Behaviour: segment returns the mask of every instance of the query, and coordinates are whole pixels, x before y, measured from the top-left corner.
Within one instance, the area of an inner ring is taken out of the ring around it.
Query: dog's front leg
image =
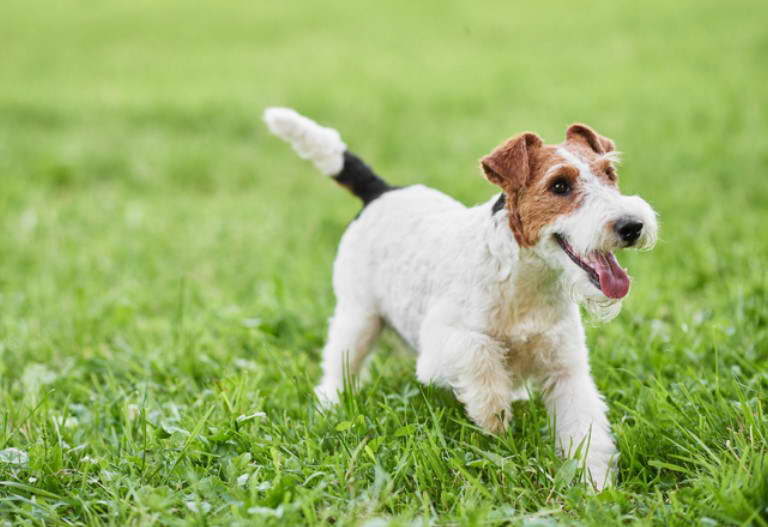
[[[606,414],[607,408],[592,379],[586,360],[586,348],[583,352],[583,360],[579,360],[578,364],[549,376],[545,381],[544,399],[549,412],[551,421],[556,429],[558,451],[565,457],[573,457],[578,453],[579,458],[586,461],[585,466],[594,485],[599,490],[613,481],[617,455]]]
[[[432,383],[449,386],[464,405],[470,418],[485,431],[494,434],[503,432],[507,427],[510,416],[510,406],[514,391],[512,382],[504,361],[506,350],[498,341],[484,334],[443,324],[435,323],[426,325],[421,329],[417,375],[418,379],[425,384]]]

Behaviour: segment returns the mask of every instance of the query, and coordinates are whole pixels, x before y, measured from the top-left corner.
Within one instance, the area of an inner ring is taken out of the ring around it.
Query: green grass
[[[0,492],[0,516],[7,525],[460,525],[768,525],[768,270],[768,68],[764,2],[655,1],[631,4],[416,2],[92,2],[65,0],[43,4],[5,0],[0,7],[0,460]],[[588,329],[594,373],[607,400],[621,454],[619,484],[596,496],[579,484],[573,465],[556,458],[541,400],[515,405],[513,426],[504,437],[485,437],[470,424],[451,394],[416,383],[413,358],[392,335],[379,344],[372,380],[327,416],[314,411],[311,389],[319,374],[318,356],[333,303],[329,272],[337,240],[359,205],[264,131],[259,112],[273,104],[289,105],[340,129],[350,146],[395,184],[429,183],[469,203],[485,201],[494,190],[481,177],[476,161],[505,137],[529,128],[558,143],[568,123],[582,120],[615,140],[625,155],[621,186],[648,199],[661,214],[662,236],[655,252],[622,256],[635,277],[634,288],[618,320]]]

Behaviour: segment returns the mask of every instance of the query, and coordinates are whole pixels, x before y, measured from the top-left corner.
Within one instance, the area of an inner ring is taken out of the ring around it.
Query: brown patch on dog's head
[[[571,213],[580,205],[581,192],[578,169],[556,151],[560,146],[565,147],[589,165],[594,174],[612,185],[616,185],[616,175],[610,160],[604,155],[614,150],[613,142],[599,135],[586,125],[575,124],[568,128],[566,142],[561,145],[545,145],[539,136],[531,132],[525,132],[506,141],[480,161],[487,180],[503,189],[507,197],[506,202],[510,227],[520,247],[531,247],[539,241],[541,229],[559,216]]]

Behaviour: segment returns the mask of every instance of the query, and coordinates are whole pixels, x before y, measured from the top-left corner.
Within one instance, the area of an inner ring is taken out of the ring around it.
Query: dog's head
[[[649,249],[655,244],[657,232],[656,214],[647,202],[637,196],[625,196],[619,191],[616,167],[618,156],[613,143],[584,124],[574,124],[567,129],[565,141],[558,145],[545,145],[539,136],[528,131],[506,141],[480,162],[487,178],[505,192],[510,227],[520,247],[532,251],[561,273],[565,286],[575,299],[593,310],[608,316],[617,313],[622,298],[628,293],[630,281],[626,272],[617,262],[613,252],[626,247]]]

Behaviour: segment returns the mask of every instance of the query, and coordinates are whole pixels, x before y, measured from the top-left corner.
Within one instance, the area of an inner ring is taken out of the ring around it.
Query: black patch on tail
[[[499,197],[492,207],[492,216],[503,209],[505,207],[506,197],[504,193],[501,193]]]
[[[364,163],[359,157],[345,150],[344,155],[344,164],[341,172],[333,177],[339,184],[345,187],[356,196],[362,200],[364,207],[386,192],[399,188],[390,185],[385,181],[376,175],[371,168]]]

